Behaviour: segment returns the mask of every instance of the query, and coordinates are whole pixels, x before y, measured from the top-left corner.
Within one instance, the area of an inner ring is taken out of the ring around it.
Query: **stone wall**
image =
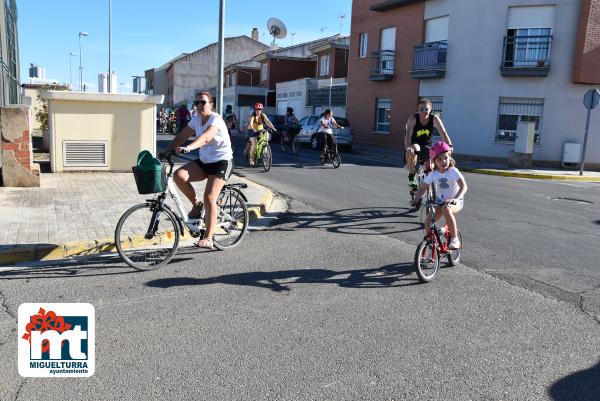
[[[2,181],[4,186],[11,187],[40,187],[39,172],[40,174],[39,165],[33,162],[33,154],[31,134],[31,108],[27,106],[8,106],[0,108],[0,120],[2,155]]]

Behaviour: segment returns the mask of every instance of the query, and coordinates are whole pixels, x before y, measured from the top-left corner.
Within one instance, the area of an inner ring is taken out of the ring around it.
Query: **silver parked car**
[[[299,120],[301,127],[298,137],[301,144],[303,143],[310,144],[311,148],[316,150],[322,148],[323,136],[317,133],[319,126],[319,121],[321,117],[317,115],[308,115]],[[334,135],[337,140],[338,147],[345,150],[352,150],[353,138],[352,130],[348,121],[342,117],[333,117],[342,128],[336,129],[335,127],[333,130]]]

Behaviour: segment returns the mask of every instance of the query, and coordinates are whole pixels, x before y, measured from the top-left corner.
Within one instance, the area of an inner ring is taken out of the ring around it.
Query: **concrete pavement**
[[[87,173],[74,173],[42,174],[40,188],[14,188],[0,187],[0,211],[5,229],[0,232],[0,265],[36,260],[54,260],[74,256],[89,255],[114,250],[114,230],[121,215],[130,207],[152,197],[152,195],[138,195],[132,173],[115,173],[89,172]],[[273,195],[270,189],[245,179],[233,175],[229,183],[241,182],[249,185],[244,191],[249,201],[250,220],[255,220],[267,212],[273,200]],[[204,183],[198,183],[194,186],[201,193],[204,187]]]

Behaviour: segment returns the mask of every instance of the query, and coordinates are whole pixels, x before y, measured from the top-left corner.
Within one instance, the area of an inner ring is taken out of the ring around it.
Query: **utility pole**
[[[218,113],[222,113],[223,100],[224,62],[224,30],[225,8],[225,0],[220,0],[219,21],[219,51],[218,56],[217,99],[217,103],[216,107]]]
[[[112,76],[111,63],[111,45],[112,27],[111,23],[112,9],[112,2],[113,1],[109,0],[109,45],[108,66],[108,93],[112,93],[112,79],[111,74]]]

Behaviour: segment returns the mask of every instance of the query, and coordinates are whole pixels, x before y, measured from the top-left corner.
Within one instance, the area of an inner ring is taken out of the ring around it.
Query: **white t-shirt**
[[[321,117],[318,132],[324,132],[329,134],[333,134],[332,128],[333,122],[336,120],[332,117],[331,116],[328,120],[324,117]],[[324,124],[328,127],[326,128],[322,128],[324,127],[320,124],[322,123]]]
[[[188,126],[196,131],[195,139],[203,133],[211,126],[216,126],[218,131],[214,138],[205,145],[198,149],[199,151],[199,158],[204,163],[212,163],[224,160],[231,160],[233,156],[230,139],[227,128],[224,121],[219,114],[213,112],[205,124],[203,126],[200,114],[195,115],[190,121]]]
[[[438,170],[434,170],[425,177],[424,182],[429,185],[434,184],[437,197],[442,201],[449,199],[454,199],[461,189],[458,184],[458,180],[463,179],[464,181],[464,177],[458,169],[454,167],[451,167],[441,174]]]

